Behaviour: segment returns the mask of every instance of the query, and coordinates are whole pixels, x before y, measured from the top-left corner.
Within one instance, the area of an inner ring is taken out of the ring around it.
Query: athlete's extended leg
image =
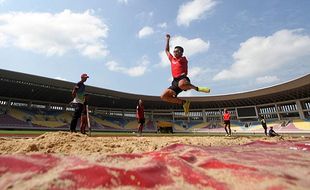
[[[188,90],[192,89],[200,92],[210,93],[210,89],[206,87],[198,87],[190,83],[190,81],[189,81],[185,78],[180,80],[178,85],[180,89],[184,90]]]

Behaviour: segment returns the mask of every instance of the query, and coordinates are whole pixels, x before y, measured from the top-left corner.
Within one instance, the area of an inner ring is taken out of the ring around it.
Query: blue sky
[[[90,77],[86,84],[88,85],[130,93],[159,96],[171,83],[171,73],[169,63],[164,53],[166,32],[171,34],[171,50],[176,45],[182,45],[185,50],[184,55],[189,59],[189,76],[193,84],[200,86],[206,86],[211,88],[211,95],[228,94],[253,90],[270,86],[288,81],[310,73],[310,0],[233,0],[178,0],[168,1],[160,0],[156,1],[142,0],[111,0],[107,1],[93,0],[64,0],[60,1],[36,0],[19,1],[15,0],[0,0],[0,68],[10,70],[74,82],[79,81],[80,73],[88,73]],[[197,96],[206,95],[193,91],[188,91],[180,94],[182,96]]]

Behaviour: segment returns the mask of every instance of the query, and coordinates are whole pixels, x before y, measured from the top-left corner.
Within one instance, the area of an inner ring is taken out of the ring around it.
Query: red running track
[[[155,189],[216,189],[220,190],[233,189],[262,189],[271,190],[294,189],[310,189],[310,142],[304,141],[286,141],[275,143],[257,141],[248,144],[229,147],[208,147],[174,144],[157,151],[138,154],[121,154],[88,156],[67,156],[52,154],[0,155],[0,189],[50,189],[54,190],[102,188],[111,189],[115,188],[142,189],[146,188]]]

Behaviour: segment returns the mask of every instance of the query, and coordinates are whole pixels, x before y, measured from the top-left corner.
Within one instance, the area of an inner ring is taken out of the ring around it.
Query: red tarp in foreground
[[[292,142],[286,141],[275,143],[257,141],[249,144],[227,147],[205,147],[180,144],[174,144],[157,151],[138,154],[125,154],[78,156],[68,156],[52,154],[3,155],[0,156],[0,189],[79,189],[99,188],[104,189],[117,189],[121,188],[130,189],[150,188],[155,189],[233,189],[266,189],[270,190],[293,189],[310,189],[310,142]]]

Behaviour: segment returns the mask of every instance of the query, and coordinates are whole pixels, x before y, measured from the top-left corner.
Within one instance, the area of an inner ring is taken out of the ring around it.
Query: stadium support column
[[[7,99],[6,110],[9,110],[11,106],[11,99],[9,99],[8,101]]]
[[[279,113],[279,109],[277,104],[275,104],[276,112],[278,119],[279,120],[281,120],[281,117]]]
[[[203,122],[206,122],[207,121],[206,117],[206,113],[205,109],[202,110],[203,118]]]
[[[151,119],[153,122],[154,118],[154,111],[152,109],[151,114]]]
[[[175,114],[173,110],[172,113],[172,121],[175,122]]]
[[[297,100],[296,102],[297,110],[299,114],[300,119],[305,119],[305,116],[304,115],[302,106],[300,100]]]
[[[33,102],[29,101],[27,107],[29,110],[31,107],[32,103]]]
[[[260,114],[257,106],[255,104],[255,109],[257,118],[255,119],[259,120]]]
[[[219,114],[220,118],[220,122],[223,123],[223,116],[222,116],[224,112],[224,107],[223,109],[223,113],[221,108],[220,110],[219,108],[219,110],[220,116]],[[236,118],[238,121],[238,115],[236,114]],[[236,107],[235,109],[235,114],[236,112],[237,113]]]

